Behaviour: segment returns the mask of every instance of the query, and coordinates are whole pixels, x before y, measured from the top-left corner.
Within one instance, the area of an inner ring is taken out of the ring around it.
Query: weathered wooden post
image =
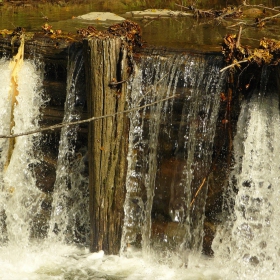
[[[91,251],[103,250],[107,253],[112,254],[119,253],[124,213],[123,209],[123,205],[125,197],[126,157],[126,152],[128,140],[127,131],[128,121],[126,115],[117,113],[122,112],[126,106],[126,81],[128,77],[127,68],[128,64],[127,55],[126,41],[118,37],[112,36],[109,38],[92,38],[85,40],[85,57],[87,89],[87,100],[89,117],[93,117],[108,116],[101,119],[94,121],[89,124],[89,135],[88,139],[89,155],[89,167],[90,217],[91,228],[90,247]]]

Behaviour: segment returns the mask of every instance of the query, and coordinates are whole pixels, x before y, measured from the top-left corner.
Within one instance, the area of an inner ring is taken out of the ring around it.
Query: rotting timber
[[[127,163],[126,159],[128,143],[128,117],[120,113],[126,109],[127,89],[126,82],[131,72],[130,58],[132,49],[140,43],[140,30],[138,26],[129,21],[125,21],[124,23],[110,27],[108,32],[99,32],[92,28],[80,31],[90,39],[84,41],[84,49],[87,54],[85,62],[86,68],[87,86],[88,98],[87,102],[89,118],[92,117],[108,116],[108,118],[98,120],[89,124],[89,137],[88,148],[90,156],[89,158],[90,212],[91,234],[91,250],[96,251],[103,250],[107,253],[118,253],[120,249],[120,244],[124,215],[123,207],[125,196],[125,184]]]
[[[120,248],[118,243],[121,237],[121,233],[123,217],[123,204],[125,192],[125,181],[127,134],[127,118],[122,114],[99,120],[89,124],[89,137],[88,148],[90,156],[89,161],[90,207],[91,235],[91,250],[96,251],[103,250],[108,253],[118,253]],[[125,48],[122,48],[122,40],[118,38],[101,39],[96,38],[86,41],[86,47],[89,51],[86,63],[86,73],[88,81],[87,85],[88,97],[88,111],[89,117],[96,116],[113,115],[124,110],[126,103],[126,84],[122,84],[119,89],[110,87],[110,83],[117,77],[123,80],[127,80],[126,65],[127,61]]]

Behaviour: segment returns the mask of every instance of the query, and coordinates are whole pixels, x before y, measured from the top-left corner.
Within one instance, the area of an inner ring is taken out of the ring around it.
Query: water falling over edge
[[[201,257],[194,267],[189,260],[188,268],[174,266],[170,268],[170,263],[164,264],[153,259],[143,258],[142,253],[133,246],[129,248],[130,254],[129,258],[116,256],[104,256],[102,251],[97,253],[90,253],[86,247],[81,247],[74,245],[68,245],[52,240],[31,240],[28,238],[27,246],[19,247],[17,243],[9,244],[8,247],[2,246],[0,249],[0,260],[1,268],[4,268],[2,279],[18,279],[19,275],[23,279],[63,279],[66,277],[78,277],[78,279],[86,279],[90,278],[103,279],[194,279],[221,279],[221,275],[227,275],[228,279],[232,279],[233,276],[229,274],[235,271],[233,265],[217,272],[219,264],[214,268],[215,262],[213,260]],[[277,99],[272,98],[272,103],[268,106],[264,104],[265,110],[258,106],[260,100],[256,101],[253,97],[252,104],[244,106],[244,112],[249,110],[251,114],[250,120],[256,118],[260,117],[259,112],[264,112],[264,119],[260,118],[260,123],[266,125],[271,122],[277,124],[277,120],[272,117],[278,114],[278,105],[275,107]],[[204,108],[202,112],[199,108],[192,108],[194,112],[199,112],[199,118],[193,118],[189,122],[188,115],[184,121],[179,122],[178,132],[184,136],[193,134],[189,132],[189,127],[184,124],[189,123],[200,128],[196,133],[203,133],[206,128],[206,120],[210,123],[215,123],[215,118],[209,118],[208,111]],[[202,148],[205,143],[199,141],[195,144],[191,142],[185,143],[183,140],[180,144],[174,141],[174,154],[178,154],[183,155],[183,160],[188,159],[189,155],[183,152],[186,148],[189,152],[192,146],[196,146],[195,155],[200,159],[203,155],[199,153],[204,150]],[[190,69],[187,68],[182,71],[185,75],[186,80],[190,79],[191,90],[188,88],[189,96],[197,92],[196,86],[199,82],[194,73],[190,73]],[[157,133],[162,132],[156,136],[158,140],[164,134],[168,135],[170,131],[157,124],[150,121],[149,128]],[[177,223],[183,217],[180,215],[187,215],[182,211],[180,207],[174,210],[173,220]],[[209,67],[205,72],[205,76],[202,75],[202,67],[199,67],[199,71],[196,73],[200,79],[204,79],[208,81],[207,85],[211,84],[210,80],[206,78],[209,73]],[[184,80],[181,75],[177,76],[176,71],[171,71],[171,80],[176,82]],[[171,94],[175,93],[165,84],[163,83],[155,89],[161,88],[166,93]],[[166,120],[166,115],[171,111],[166,104],[163,111],[162,120]],[[148,162],[153,164],[158,158],[152,154]],[[210,93],[214,94],[218,91],[216,87],[210,87]],[[272,112],[269,117],[266,114],[267,107],[272,108]],[[30,88],[25,84],[21,90],[30,92]],[[173,118],[168,117],[168,125],[174,125]],[[187,224],[183,224],[183,228],[191,224],[190,220],[186,220]],[[193,112],[188,109],[184,109],[191,117]],[[145,246],[150,246],[149,241],[146,241],[141,244]],[[153,185],[153,179],[143,176]],[[146,203],[148,212],[152,211],[151,206]],[[199,239],[195,245],[201,247]],[[270,131],[267,135],[271,136],[275,133]],[[192,163],[194,158],[194,154],[190,157]],[[255,130],[253,125],[248,131]],[[147,111],[153,114],[157,111]],[[189,66],[193,63],[190,58]],[[207,168],[210,166],[206,159]],[[142,232],[146,235],[145,227]],[[176,256],[169,256],[169,260]],[[183,260],[179,257],[179,264]],[[217,67],[212,70],[217,72]],[[278,129],[276,124],[275,126],[275,131]],[[144,77],[149,76],[146,72]],[[266,151],[260,154],[265,155]],[[34,76],[39,79],[34,72]],[[159,75],[159,80],[163,77]],[[211,140],[212,135],[207,140]],[[206,153],[206,158],[210,155]],[[189,203],[191,198],[187,198]],[[26,236],[22,238],[24,242]],[[183,246],[187,243],[182,242]],[[26,110],[26,104],[23,109]],[[259,134],[263,132],[260,129]],[[189,174],[187,178],[191,178]],[[270,262],[270,259],[265,260]],[[243,127],[244,130],[248,129]],[[269,150],[272,151],[270,146]]]
[[[223,85],[223,79],[219,78],[218,70],[221,60],[211,57],[207,58],[200,56],[171,56],[166,57],[154,56],[143,58],[141,63],[136,68],[134,78],[131,83],[129,105],[133,107],[159,101],[165,98],[174,97],[172,99],[160,102],[150,108],[145,108],[130,114],[130,133],[129,137],[128,166],[126,185],[127,193],[124,207],[125,211],[125,219],[122,243],[122,254],[130,256],[130,246],[141,248],[144,257],[150,258],[153,254],[157,261],[175,266],[193,266],[188,262],[190,256],[199,255],[202,249],[203,229],[205,199],[207,192],[207,181],[197,200],[194,197],[197,189],[211,167],[213,142],[219,105],[219,93]],[[164,179],[162,168],[167,161],[176,165],[170,167],[170,177]],[[157,225],[157,220],[173,229],[173,237]]]
[[[186,271],[185,268],[171,268],[165,264],[160,264],[154,260],[144,260],[141,253],[140,256],[137,249],[133,254],[133,246],[129,248],[131,254],[130,258],[114,256],[104,256],[102,252],[96,253],[90,253],[86,247],[66,244],[59,238],[30,239],[26,234],[25,236],[27,241],[26,246],[18,247],[16,243],[11,242],[6,246],[1,247],[0,252],[0,261],[3,268],[3,277],[10,279],[17,279],[18,277],[32,279],[63,279],[69,276],[77,277],[81,279],[89,277],[100,278],[132,279],[154,278],[157,279],[175,279],[173,278],[187,279],[192,276],[200,278],[200,276],[207,277],[213,273],[206,270],[202,273],[200,269],[190,268]],[[167,76],[165,82],[160,85],[164,92],[170,95],[175,94],[176,83],[183,77],[179,78],[176,64],[181,58],[173,58],[176,63],[170,73],[168,69],[171,66],[167,64],[167,73],[172,75],[169,79]],[[34,69],[30,78],[29,72],[21,74],[29,84],[34,86],[32,92],[37,93],[41,85],[40,76]],[[160,128],[159,123],[150,123],[149,127],[151,131],[159,131]],[[164,107],[163,119],[166,119],[166,115],[171,112],[166,101]],[[149,215],[152,207],[153,194],[151,191],[150,201],[150,205],[147,209],[148,211],[145,215]],[[161,110],[161,106],[156,106],[154,110],[148,112],[157,115]],[[152,153],[149,162],[150,165],[156,164],[156,157]],[[30,89],[25,82],[26,87],[20,88],[21,92],[27,92],[30,96]],[[31,102],[21,101],[25,106],[24,111],[27,106],[32,104]],[[158,78],[162,79],[160,66],[158,66]],[[150,225],[142,232],[149,235]],[[71,76],[76,70],[72,70],[69,81],[75,80],[74,76]],[[145,177],[153,185],[155,179]],[[158,83],[153,89],[154,95],[156,95]],[[70,89],[75,85],[69,84],[69,92],[76,92]],[[156,141],[152,138],[150,143],[154,145]],[[39,110],[41,104],[37,104],[36,110]],[[150,73],[146,72],[145,76],[148,77]],[[149,98],[144,102],[150,102]],[[69,95],[68,99],[74,98]],[[173,84],[168,84],[170,80]],[[29,154],[25,157],[30,161],[28,158]],[[157,150],[156,146],[152,149]],[[64,137],[64,132],[61,137]],[[26,162],[25,165],[29,166]],[[149,246],[148,242],[145,243]],[[63,241],[69,241],[68,239]]]
[[[85,163],[86,151],[77,153],[76,149],[76,145],[78,130],[78,125],[74,126],[66,126],[61,129],[58,158],[56,172],[56,180],[54,185],[54,189],[52,197],[52,211],[49,226],[48,238],[56,242],[69,243],[75,242],[81,244],[87,244],[89,232],[88,187],[88,179],[81,174],[85,167]],[[79,81],[82,77],[84,64],[82,49],[69,57],[67,78],[66,95],[66,99],[64,107],[65,114],[63,120],[64,123],[76,121],[81,119],[82,108],[76,104],[76,97],[80,89],[78,89]]]
[[[277,265],[279,258],[279,240],[277,240],[279,219],[279,193],[277,189],[279,178],[279,143],[278,139],[279,129],[279,93],[268,84],[273,84],[270,78],[272,70],[268,67],[263,67],[261,79],[260,88],[253,91],[251,99],[242,101],[242,107],[237,126],[237,131],[234,143],[234,150],[235,164],[231,174],[228,195],[225,199],[225,206],[229,210],[227,220],[218,232],[213,244],[216,262],[223,265],[222,270],[229,271],[226,266],[231,265],[231,274],[224,279],[279,279],[279,270]]]

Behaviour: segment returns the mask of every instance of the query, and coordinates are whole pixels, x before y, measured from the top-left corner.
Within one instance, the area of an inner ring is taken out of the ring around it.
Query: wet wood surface
[[[86,62],[85,60],[87,81],[88,111],[89,117],[98,117],[108,115],[112,116],[89,123],[89,134],[88,138],[89,162],[90,215],[91,231],[90,246],[92,251],[104,250],[106,253],[113,254],[119,253],[124,213],[123,205],[125,197],[125,191],[126,151],[128,142],[127,131],[128,120],[126,116],[122,114],[114,115],[115,113],[122,112],[126,106],[126,83],[121,83],[116,87],[110,87],[111,81],[122,81],[127,79],[126,65],[127,65],[126,49],[123,45],[122,39],[118,38],[112,38],[102,39],[94,38],[85,42]]]

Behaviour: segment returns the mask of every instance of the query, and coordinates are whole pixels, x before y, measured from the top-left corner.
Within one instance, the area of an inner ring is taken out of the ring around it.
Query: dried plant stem
[[[220,72],[222,72],[232,67],[242,63],[248,62],[248,59],[244,59],[246,60],[238,61],[227,66],[221,69]]]
[[[207,178],[208,178],[209,174],[206,174],[208,175],[204,177],[201,184],[200,185],[195,194],[190,204],[191,207],[195,201],[196,198],[200,192],[205,183]]]
[[[237,40],[236,44],[236,48],[239,48],[241,39],[242,27],[242,25],[239,26],[239,31]]]

